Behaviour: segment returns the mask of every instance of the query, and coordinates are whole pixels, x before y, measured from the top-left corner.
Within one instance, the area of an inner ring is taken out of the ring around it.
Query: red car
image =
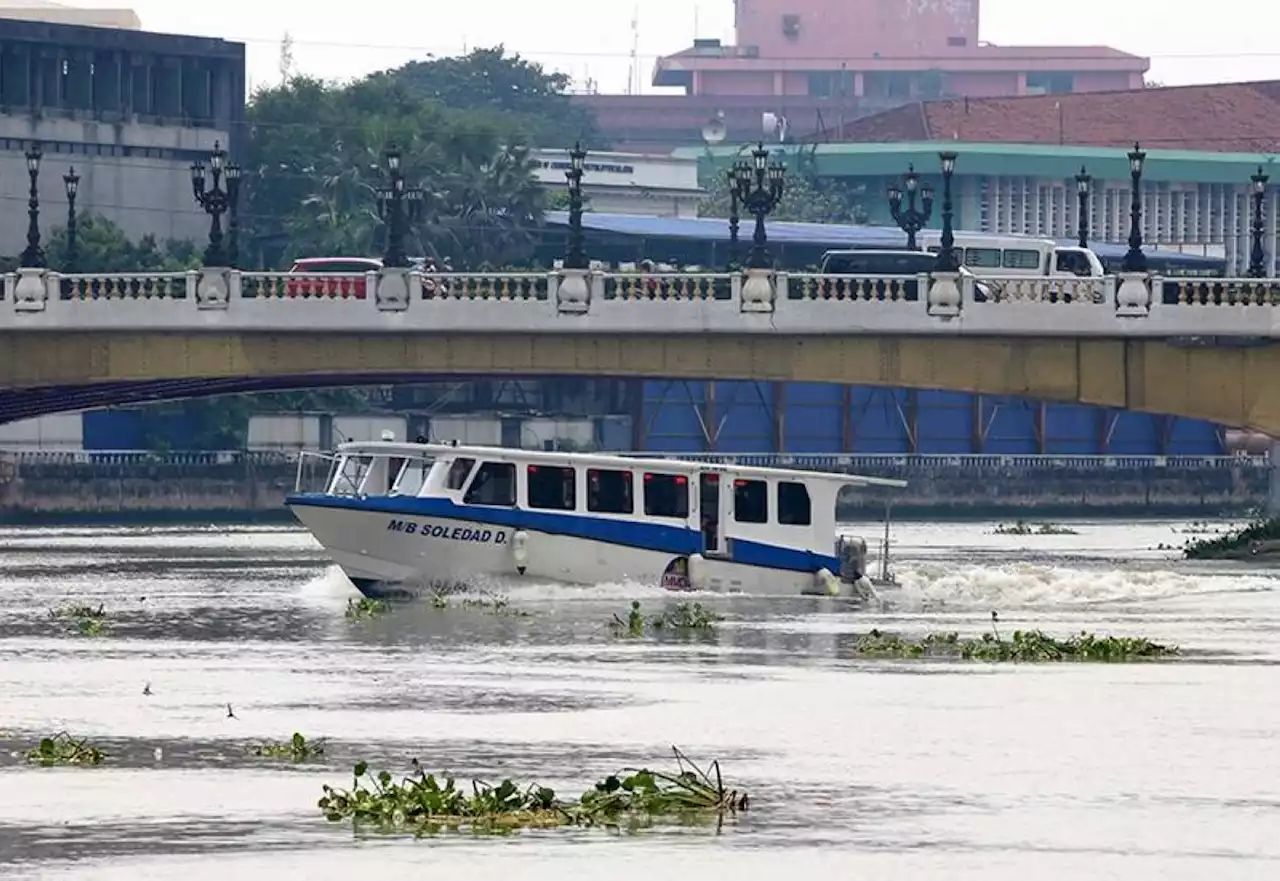
[[[311,276],[315,278],[286,279],[286,296],[291,297],[346,299],[365,299],[367,295],[366,273],[382,270],[382,261],[375,258],[342,258],[305,258],[296,260],[289,271],[290,275]]]

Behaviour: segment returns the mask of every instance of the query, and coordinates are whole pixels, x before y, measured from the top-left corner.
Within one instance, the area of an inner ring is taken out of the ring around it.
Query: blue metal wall
[[[949,392],[800,383],[645,381],[636,436],[643,450],[670,452],[746,452],[941,454],[1220,455],[1223,451],[1221,428],[1206,422],[1075,405]]]

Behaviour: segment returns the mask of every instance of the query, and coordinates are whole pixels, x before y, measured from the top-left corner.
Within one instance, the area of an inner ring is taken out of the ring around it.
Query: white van
[[[971,233],[956,233],[954,245],[960,264],[979,277],[1037,276],[1044,277],[1103,277],[1106,273],[1101,261],[1091,249],[1074,246],[1062,246],[1052,240],[1021,236],[1007,236]],[[924,230],[918,236],[921,246],[936,254],[941,247],[941,232],[936,230]]]

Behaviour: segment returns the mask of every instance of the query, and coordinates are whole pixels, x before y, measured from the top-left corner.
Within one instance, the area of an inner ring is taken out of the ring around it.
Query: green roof
[[[908,162],[914,162],[922,173],[937,167],[937,154],[944,149],[957,152],[956,175],[988,175],[1071,178],[1083,164],[1096,179],[1125,180],[1130,174],[1126,149],[1105,147],[1029,144],[964,143],[948,141],[929,142],[806,144],[768,145],[775,154],[782,152],[792,168],[798,155],[821,177],[889,176],[903,173]],[[1258,153],[1229,153],[1148,149],[1143,180],[1206,183],[1245,183],[1260,165],[1269,173],[1278,156]],[[674,155],[683,158],[694,158],[718,168],[727,166],[736,156],[749,154],[750,148],[721,147],[681,148]]]

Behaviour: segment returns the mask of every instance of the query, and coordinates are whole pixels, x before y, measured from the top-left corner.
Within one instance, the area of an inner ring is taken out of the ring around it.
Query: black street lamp
[[[221,218],[227,211],[229,206],[228,194],[223,185],[223,179],[226,169],[227,154],[216,141],[210,159],[211,185],[206,189],[206,174],[204,165],[198,161],[190,167],[194,198],[211,218],[208,243],[203,256],[203,265],[207,267],[226,267],[230,265],[224,245]]]
[[[394,145],[390,145],[383,151],[389,173],[389,185],[378,189],[380,213],[386,222],[387,227],[386,242],[382,264],[388,268],[405,268],[409,266],[404,244],[409,220],[418,216],[424,194],[421,188],[407,186],[402,169],[402,154]],[[409,202],[409,209],[404,205]]]
[[[958,273],[960,266],[954,247],[952,183],[957,153],[949,151],[939,153],[943,184],[941,247],[938,253],[934,271],[940,273]]]
[[[582,193],[582,181],[587,152],[581,148],[580,143],[576,143],[570,154],[570,168],[565,172],[567,181],[569,200],[569,218],[566,255],[563,265],[565,269],[584,270],[590,267],[586,256],[582,220],[584,205]]]
[[[729,271],[736,271],[739,267],[740,225],[741,192],[748,186],[753,171],[749,163],[736,160],[732,167],[725,172],[728,180],[730,198],[729,231],[730,235],[728,261]]]
[[[80,179],[73,166],[63,178],[68,202],[67,237],[67,248],[64,263],[63,271],[69,274],[75,272],[78,261],[78,244],[77,237],[78,229],[76,209],[76,201]]]
[[[907,249],[912,250],[919,250],[916,237],[919,232],[926,227],[932,215],[934,196],[932,188],[927,183],[921,188],[918,174],[914,170],[914,165],[910,163],[908,172],[904,177],[904,187],[900,188],[895,184],[891,186],[888,192],[888,199],[892,217],[897,224],[907,235]],[[906,210],[902,208],[904,189],[907,201]],[[922,207],[917,209],[917,196],[921,197]]]
[[[1140,188],[1146,154],[1136,142],[1134,148],[1128,155],[1130,166],[1132,183],[1131,187],[1132,195],[1130,217],[1130,231],[1128,239],[1128,250],[1124,256],[1121,269],[1125,273],[1145,273],[1148,268],[1147,260],[1142,249],[1141,214],[1142,210]]]
[[[39,143],[34,143],[25,155],[30,182],[28,209],[29,222],[27,236],[27,245],[20,257],[20,266],[24,268],[47,268],[45,255],[40,243],[38,181],[42,153]]]
[[[238,268],[239,258],[239,229],[238,214],[242,168],[237,164],[233,163],[226,166],[225,173],[228,198],[228,245],[227,249],[228,265],[232,268]]]
[[[768,269],[771,264],[771,258],[767,249],[766,216],[774,210],[782,199],[785,189],[785,168],[781,163],[769,163],[769,152],[761,141],[752,154],[752,164],[745,166],[741,175],[735,175],[739,201],[755,218],[753,244],[748,261],[748,269]]]
[[[1089,220],[1089,201],[1092,179],[1083,165],[1079,173],[1075,177],[1078,194],[1078,245],[1082,248],[1088,248]]]
[[[1254,278],[1261,278],[1265,276],[1265,254],[1263,246],[1264,226],[1263,207],[1269,176],[1259,167],[1257,173],[1251,176],[1253,205],[1251,235],[1251,246],[1248,276]]]

